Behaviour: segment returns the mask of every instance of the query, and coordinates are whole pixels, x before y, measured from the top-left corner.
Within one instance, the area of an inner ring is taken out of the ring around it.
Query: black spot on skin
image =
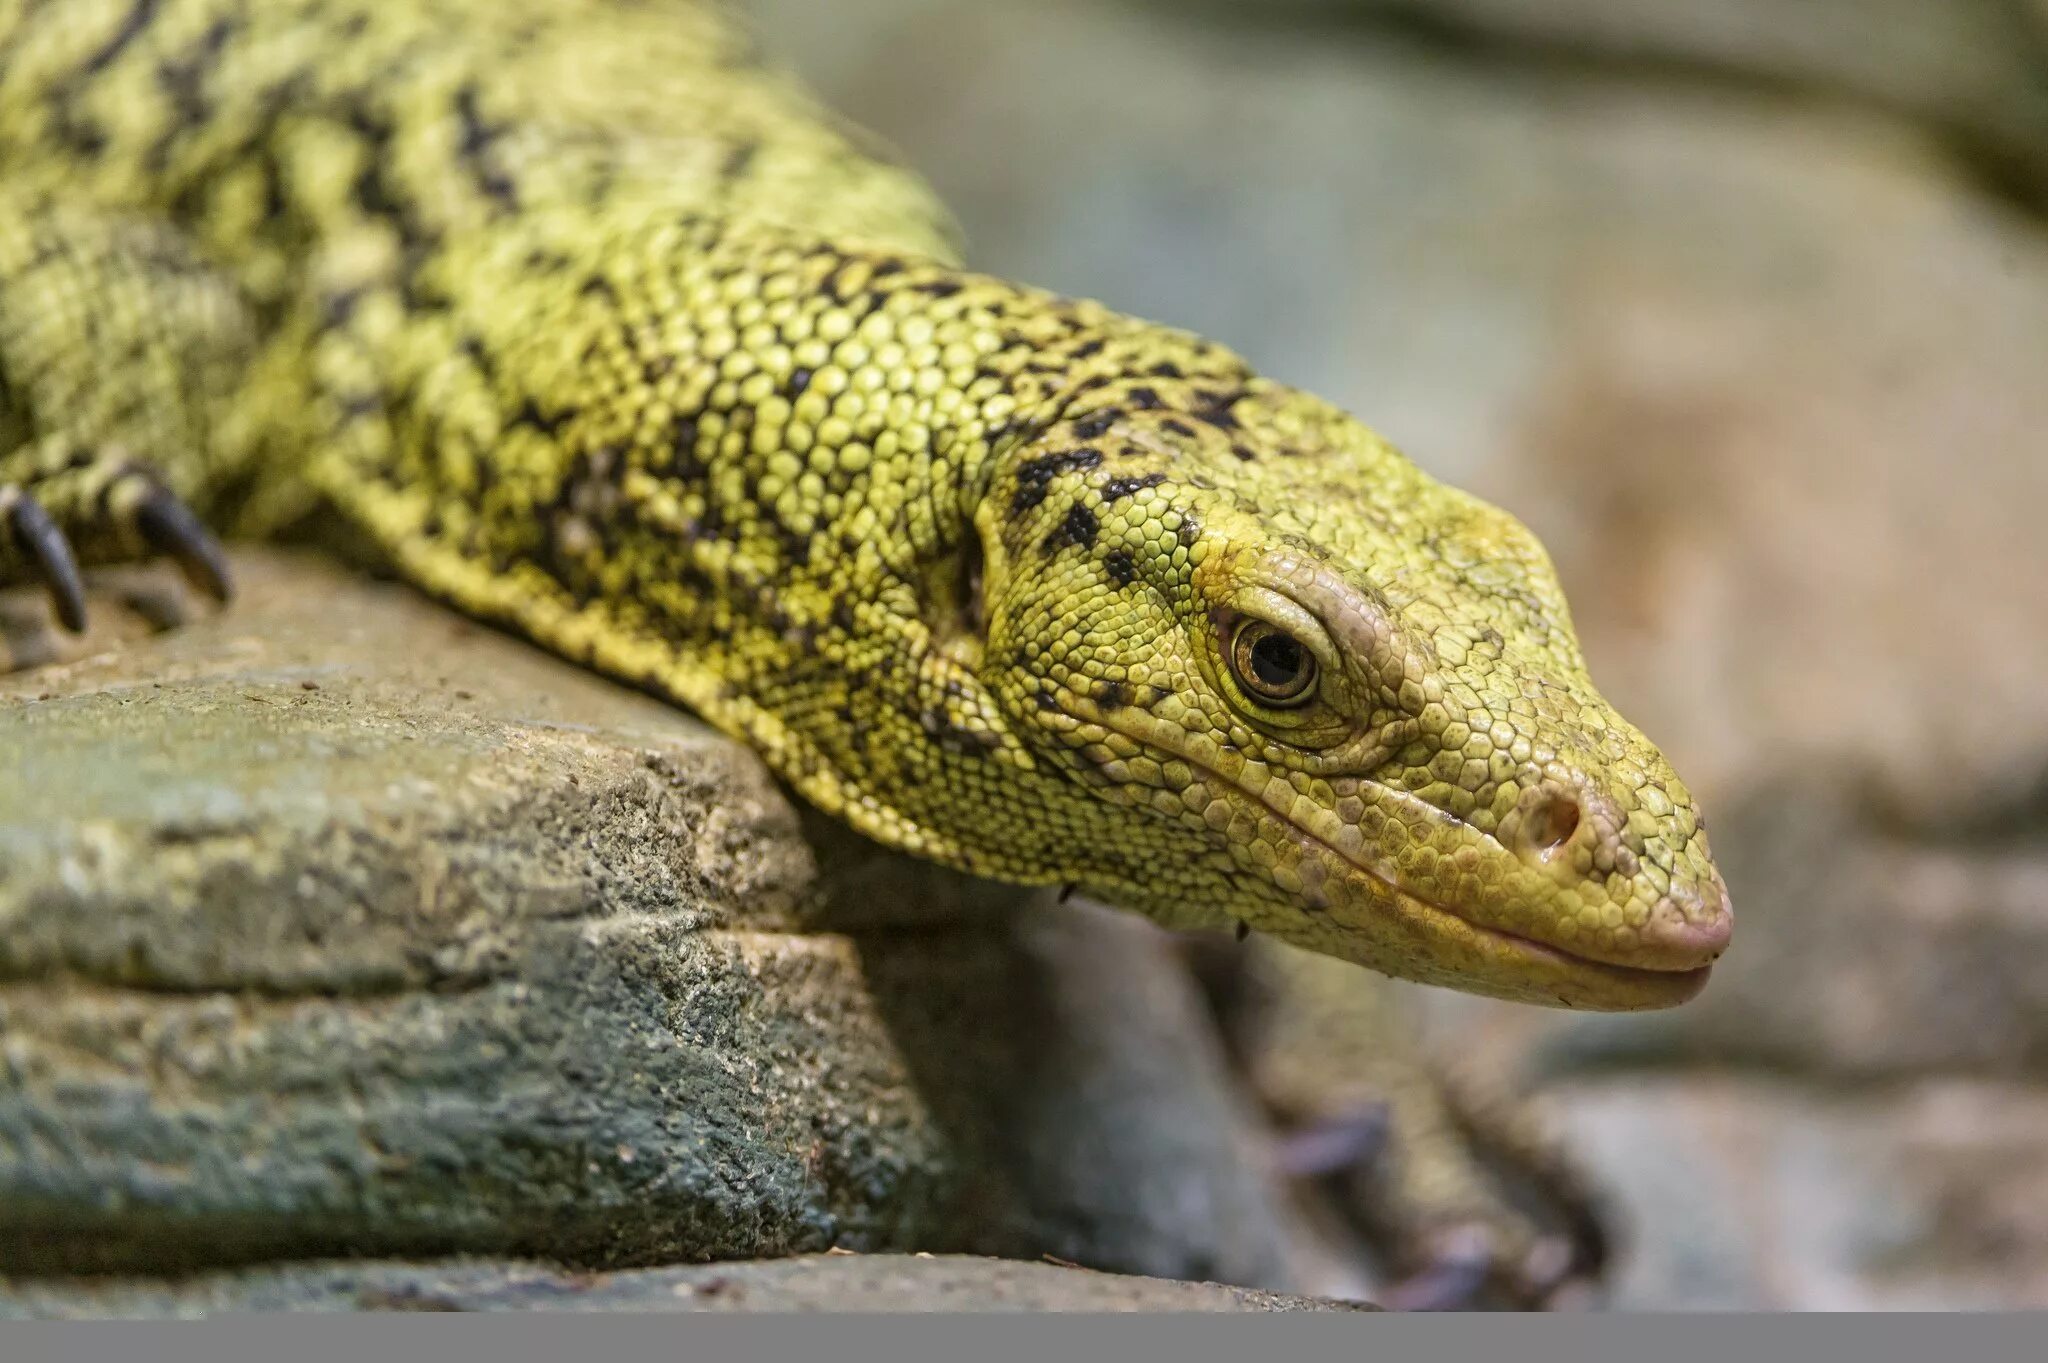
[[[1040,689],[1033,694],[1037,707],[1044,711],[1053,711],[1059,708],[1057,698],[1048,690]]]
[[[1184,547],[1192,547],[1200,537],[1201,529],[1199,521],[1193,515],[1186,515],[1182,520],[1176,532],[1178,542]]]
[[[1193,429],[1181,421],[1174,419],[1169,419],[1161,423],[1163,429],[1170,433],[1186,439],[1194,439],[1195,433]]]
[[[742,178],[751,167],[759,152],[759,148],[756,144],[747,143],[734,146],[727,153],[722,168],[723,179],[730,181]]]
[[[338,328],[346,325],[354,315],[367,290],[365,286],[358,286],[333,292],[323,299],[321,307],[321,325],[326,328]]]
[[[61,136],[69,147],[87,157],[96,157],[105,151],[109,141],[108,133],[95,122],[88,120],[67,118],[62,121],[59,131]]]
[[[963,286],[956,281],[943,280],[923,283],[916,286],[919,291],[935,298],[949,298],[961,292]]]
[[[1100,485],[1099,490],[1104,502],[1114,502],[1130,496],[1141,490],[1158,486],[1167,481],[1167,474],[1155,471],[1138,476],[1111,478]]]
[[[1074,423],[1072,430],[1076,437],[1085,440],[1097,439],[1111,429],[1124,414],[1118,409],[1108,409],[1082,419]]]
[[[1241,443],[1232,443],[1232,454],[1242,462],[1252,462],[1255,458],[1253,451],[1247,446]]]
[[[1240,395],[1202,390],[1199,395],[1203,405],[1193,413],[1199,420],[1223,430],[1232,431],[1240,429],[1240,424],[1231,410]]]
[[[1000,738],[992,732],[959,725],[944,713],[934,710],[925,710],[917,715],[919,725],[943,750],[960,755],[986,755],[1000,746]]]
[[[803,368],[798,368],[793,371],[787,386],[787,396],[793,399],[802,395],[808,388],[814,377],[813,371]]]
[[[1092,548],[1099,532],[1099,521],[1095,513],[1076,502],[1062,520],[1047,536],[1041,547],[1046,554],[1053,554],[1066,547]]]
[[[98,73],[117,60],[126,48],[149,27],[161,6],[161,0],[136,0],[113,36],[89,58],[81,69],[83,73],[89,75]]]
[[[1162,362],[1152,367],[1149,372],[1153,376],[1172,379],[1179,379],[1185,376],[1177,365],[1171,362]]]
[[[1104,350],[1106,343],[1103,339],[1096,338],[1076,348],[1072,353],[1072,358],[1076,360],[1085,360],[1093,358],[1098,355]]]
[[[498,377],[498,368],[496,359],[488,350],[481,338],[473,334],[464,334],[458,342],[458,350],[475,366],[479,376],[488,384],[495,385]]]
[[[1140,410],[1156,410],[1163,406],[1162,401],[1155,389],[1148,387],[1137,387],[1130,390],[1128,395],[1130,402]]]
[[[273,224],[281,220],[287,209],[283,172],[274,154],[266,151],[259,156],[257,163],[262,180],[262,217],[264,222]]]
[[[1041,456],[1024,462],[1017,469],[1017,486],[1012,498],[1011,513],[1016,515],[1042,505],[1054,480],[1068,472],[1085,472],[1098,467],[1102,458],[1100,451],[1091,447]]]
[[[480,113],[478,89],[473,82],[459,88],[453,100],[460,130],[457,154],[481,193],[502,209],[513,210],[518,207],[517,187],[501,169],[491,163],[490,156],[493,145],[504,133],[504,128],[487,122]]]
[[[524,402],[510,423],[515,426],[530,426],[551,437],[556,436],[569,419],[576,413],[572,410],[557,414],[544,414],[530,396]]]
[[[151,159],[159,168],[167,162],[171,143],[179,129],[194,127],[207,119],[212,109],[204,90],[205,77],[214,68],[237,26],[233,18],[223,17],[214,22],[191,51],[179,58],[163,60],[156,68],[156,81],[175,111],[175,126],[152,148]]]
[[[828,616],[832,625],[843,633],[852,633],[856,627],[857,621],[852,603],[844,598],[835,601]]]
[[[690,468],[696,467],[696,448],[699,437],[699,424],[694,418],[684,417],[676,421],[671,440],[671,449],[678,464]]]
[[[1099,707],[1106,711],[1115,711],[1126,707],[1130,702],[1129,692],[1123,683],[1112,681],[1103,681],[1094,688],[1094,698]]]
[[[1130,585],[1137,577],[1137,567],[1129,552],[1118,550],[1107,555],[1104,561],[1105,568],[1112,582],[1119,588]]]

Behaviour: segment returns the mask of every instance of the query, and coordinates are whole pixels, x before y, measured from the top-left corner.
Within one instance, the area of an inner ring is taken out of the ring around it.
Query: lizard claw
[[[1478,1309],[1494,1276],[1496,1257],[1491,1235],[1481,1226],[1464,1224],[1438,1236],[1421,1267],[1382,1292],[1382,1304],[1391,1311],[1438,1312]]]
[[[1322,1178],[1381,1157],[1391,1136],[1391,1113],[1385,1101],[1357,1105],[1345,1111],[1319,1117],[1286,1131],[1278,1137],[1275,1158],[1280,1170],[1289,1177],[1299,1179]]]
[[[36,499],[20,488],[0,488],[0,538],[11,542],[15,552],[31,566],[47,588],[60,624],[71,633],[81,633],[86,625],[86,599],[81,572],[64,533]]]
[[[1419,1267],[1384,1290],[1381,1303],[1391,1310],[1429,1312],[1473,1310],[1501,1303],[1514,1310],[1551,1310],[1579,1306],[1596,1289],[1602,1264],[1589,1261],[1584,1247],[1561,1235],[1543,1236],[1516,1262],[1506,1255],[1494,1233],[1484,1224],[1464,1223],[1433,1235]]]
[[[1605,1267],[1604,1256],[1589,1254],[1584,1245],[1567,1236],[1554,1235],[1540,1238],[1524,1258],[1512,1288],[1517,1300],[1535,1308],[1549,1309],[1572,1308],[1595,1292]]]
[[[219,542],[198,516],[168,489],[158,484],[151,486],[133,511],[134,522],[147,544],[176,561],[189,583],[218,601],[227,602],[233,593],[226,554]]]

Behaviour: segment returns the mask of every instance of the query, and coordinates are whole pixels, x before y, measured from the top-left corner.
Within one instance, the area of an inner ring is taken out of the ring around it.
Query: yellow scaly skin
[[[351,518],[419,586],[592,666],[661,691],[750,742],[806,797],[885,844],[996,879],[1073,885],[1177,927],[1241,925],[1394,975],[1537,1003],[1622,1010],[1677,1004],[1700,988],[1731,921],[1693,800],[1657,750],[1602,700],[1587,676],[1556,579],[1538,542],[1510,516],[1429,479],[1358,422],[1192,336],[962,270],[945,217],[919,182],[838,128],[790,84],[759,69],[719,11],[676,0],[0,0],[0,583],[42,577],[75,615],[73,564],[175,552],[207,583],[220,561],[184,506],[238,533],[328,508]]]

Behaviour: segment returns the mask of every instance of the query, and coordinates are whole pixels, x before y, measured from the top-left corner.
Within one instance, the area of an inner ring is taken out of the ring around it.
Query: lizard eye
[[[1301,704],[1313,694],[1318,673],[1316,656],[1301,643],[1269,622],[1249,618],[1237,625],[1230,639],[1229,659],[1236,682],[1253,698],[1270,706],[1285,707]]]

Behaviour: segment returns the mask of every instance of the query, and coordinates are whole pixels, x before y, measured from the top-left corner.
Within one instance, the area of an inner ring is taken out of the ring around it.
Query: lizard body
[[[1074,885],[1175,927],[1241,925],[1390,974],[1506,997],[1592,1008],[1658,1007],[1691,997],[1728,939],[1730,916],[1693,799],[1657,750],[1594,690],[1542,547],[1509,515],[1432,480],[1355,420],[1194,336],[965,270],[946,216],[920,182],[758,65],[717,7],[675,0],[0,0],[0,584],[43,578],[75,617],[77,564],[175,552],[204,583],[222,586],[217,551],[195,522],[255,534],[310,512],[340,512],[419,586],[570,657],[667,695],[750,742],[803,796],[887,845],[996,879]]]

